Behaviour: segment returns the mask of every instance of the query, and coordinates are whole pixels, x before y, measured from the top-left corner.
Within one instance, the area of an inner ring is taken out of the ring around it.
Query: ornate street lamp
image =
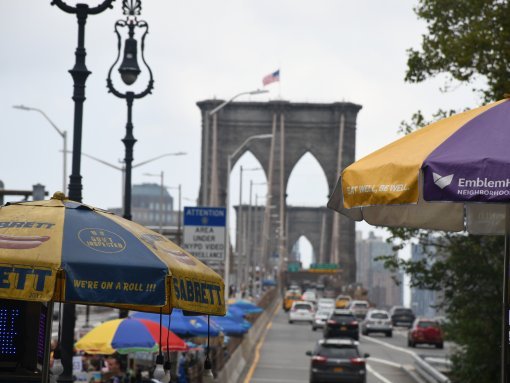
[[[126,16],[126,20],[118,20],[115,24],[115,32],[117,36],[118,42],[117,46],[118,52],[117,58],[109,70],[107,80],[107,87],[110,93],[118,97],[126,100],[128,114],[127,112],[126,134],[122,141],[125,146],[125,160],[124,158],[125,169],[124,208],[123,217],[130,220],[131,218],[131,186],[132,182],[131,179],[133,156],[133,148],[136,141],[133,135],[132,112],[132,107],[134,99],[142,98],[152,92],[154,82],[151,69],[146,62],[144,56],[144,48],[145,38],[148,32],[148,26],[147,22],[137,19],[141,12],[141,0],[123,0],[122,6],[124,15]],[[130,86],[135,83],[141,71],[138,62],[138,42],[134,37],[136,28],[143,30],[140,45],[141,58],[149,74],[149,80],[144,90],[138,93],[131,91],[121,92],[114,87],[112,79],[112,72],[119,62],[123,44],[123,56],[122,61],[118,69],[121,78],[125,85]],[[122,40],[119,28],[127,28],[128,36],[122,45]]]
[[[90,7],[86,4],[79,3],[74,7],[67,4],[61,0],[53,0],[50,5],[55,5],[64,12],[72,14],[76,14],[78,25],[78,45],[75,52],[75,64],[73,69],[69,70],[74,82],[74,89],[72,98],[74,102],[73,149],[72,166],[72,171],[68,188],[68,198],[78,202],[82,202],[82,187],[80,169],[83,108],[83,104],[85,100],[85,85],[87,78],[91,73],[87,68],[85,63],[86,53],[84,44],[85,38],[85,26],[88,15],[95,15],[101,13],[107,9],[112,7],[113,0],[105,0],[100,4],[94,7]],[[61,345],[58,345],[62,352],[63,372],[59,377],[60,382],[73,382],[72,369],[72,361],[74,342],[75,312],[75,308],[74,304],[65,304],[63,312],[63,321],[61,341]]]

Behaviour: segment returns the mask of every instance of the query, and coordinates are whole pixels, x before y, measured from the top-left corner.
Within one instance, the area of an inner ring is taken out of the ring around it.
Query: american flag
[[[278,70],[270,74],[265,76],[262,81],[264,86],[265,86],[271,83],[276,82],[280,80],[280,73],[279,68]]]

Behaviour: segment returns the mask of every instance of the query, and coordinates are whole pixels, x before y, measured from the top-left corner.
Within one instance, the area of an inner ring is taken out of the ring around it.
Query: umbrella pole
[[[501,337],[502,346],[501,369],[501,383],[507,383],[508,372],[507,369],[508,352],[509,332],[509,315],[508,311],[509,303],[509,283],[508,278],[510,259],[510,204],[506,204],[505,213],[505,233],[504,256],[504,267],[503,290],[503,304],[502,333]]]

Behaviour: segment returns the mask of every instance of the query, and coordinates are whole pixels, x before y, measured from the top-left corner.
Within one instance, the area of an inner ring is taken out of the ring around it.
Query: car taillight
[[[334,325],[336,324],[336,321],[334,320],[329,320],[328,319],[327,324]]]
[[[296,308],[294,307],[290,310],[293,312],[297,311],[296,310]]]
[[[363,366],[365,365],[365,360],[363,358],[359,358],[360,357],[356,358],[352,358],[351,357],[350,362],[352,365]]]
[[[318,355],[312,357],[312,364],[322,364],[326,363],[328,359],[326,357]]]
[[[352,321],[351,320],[350,325],[358,325],[358,321]]]

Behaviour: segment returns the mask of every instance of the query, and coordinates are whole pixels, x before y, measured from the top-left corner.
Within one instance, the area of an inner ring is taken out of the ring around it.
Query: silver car
[[[319,309],[316,313],[314,317],[314,321],[312,323],[312,330],[315,331],[319,328],[323,328],[330,315],[333,310],[334,309]]]
[[[391,319],[388,312],[383,310],[377,310],[371,309],[367,314],[365,318],[361,324],[361,333],[364,335],[368,335],[371,333],[384,333],[388,337],[392,337],[393,328]]]

